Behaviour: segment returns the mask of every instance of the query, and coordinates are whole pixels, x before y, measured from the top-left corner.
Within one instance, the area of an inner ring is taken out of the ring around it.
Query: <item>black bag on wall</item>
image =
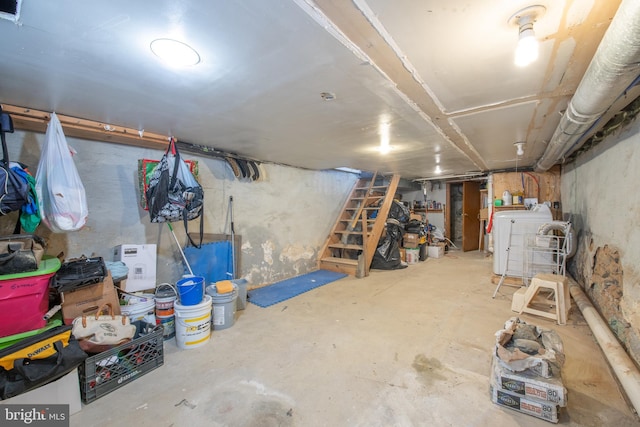
[[[19,174],[11,169],[5,137],[5,133],[13,133],[14,131],[12,119],[9,114],[3,113],[0,106],[0,135],[3,153],[3,158],[0,164],[0,215],[5,215],[11,212],[20,210],[25,204],[29,202],[29,185]]]
[[[152,223],[183,221],[187,237],[193,246],[200,247],[203,239],[203,223],[202,218],[204,193],[203,189],[190,171],[189,167],[180,156],[173,137],[165,153],[151,175],[149,185],[145,195]],[[189,235],[187,221],[200,217],[200,244],[196,245]]]

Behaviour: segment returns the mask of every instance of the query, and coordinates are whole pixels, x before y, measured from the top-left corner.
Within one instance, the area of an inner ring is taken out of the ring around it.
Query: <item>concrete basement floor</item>
[[[504,285],[495,299],[491,298],[496,285],[491,283],[492,259],[479,252],[464,253],[454,250],[439,259],[430,259],[402,270],[390,271],[373,270],[365,279],[344,278],[268,308],[247,304],[247,309],[238,312],[234,326],[214,332],[206,346],[181,351],[172,339],[165,341],[165,365],[90,404],[71,417],[71,426],[355,426],[546,426],[548,422],[493,404],[489,396],[490,363],[495,341],[494,335],[514,313],[510,309],[514,287]],[[560,424],[571,426],[637,426],[639,419],[627,403],[601,351],[574,302],[567,326],[560,326],[548,320],[530,315],[520,316],[525,322],[558,331],[567,351],[562,380],[568,391],[568,407],[561,409]]]

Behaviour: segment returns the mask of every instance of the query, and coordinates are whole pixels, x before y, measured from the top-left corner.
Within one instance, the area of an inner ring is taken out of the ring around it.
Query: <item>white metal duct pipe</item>
[[[575,236],[570,222],[560,221],[555,221],[543,224],[538,228],[537,235],[545,235],[549,234],[549,232],[554,230],[561,231],[564,235],[566,242],[566,251],[567,249],[566,257],[570,258],[575,255],[577,250],[577,246]]]
[[[596,51],[594,56],[549,143],[543,155],[534,166],[535,171],[544,172],[560,161],[565,156],[576,150],[583,143],[580,139],[620,96],[629,88],[640,73],[640,0],[622,0],[618,10]]]
[[[637,413],[640,413],[640,372],[618,341],[605,322],[591,303],[578,284],[569,277],[570,287],[570,293],[583,315],[585,319],[626,394]]]

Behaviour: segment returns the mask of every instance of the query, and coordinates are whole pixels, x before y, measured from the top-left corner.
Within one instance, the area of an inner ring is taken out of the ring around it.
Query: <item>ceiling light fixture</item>
[[[442,173],[442,169],[441,169],[440,165],[436,165],[436,167],[434,171],[434,173],[438,175]]]
[[[517,142],[513,144],[516,146],[516,152],[517,156],[523,156],[524,154],[524,148],[525,142]]]
[[[543,5],[534,5],[525,8],[517,12],[508,19],[509,24],[518,26],[519,31],[519,37],[514,59],[515,65],[522,67],[526,66],[537,60],[539,52],[539,46],[533,29],[533,25],[539,17],[545,13],[546,9]]]
[[[383,122],[379,124],[380,143],[379,150],[382,155],[387,154],[391,151],[390,140],[390,122]]]
[[[172,66],[179,67],[192,66],[198,64],[201,59],[198,53],[190,46],[180,41],[168,38],[159,38],[151,42],[150,48],[153,53],[168,64]]]

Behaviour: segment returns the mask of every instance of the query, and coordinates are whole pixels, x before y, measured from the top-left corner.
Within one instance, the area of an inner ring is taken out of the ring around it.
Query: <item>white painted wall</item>
[[[608,245],[619,250],[623,271],[623,295],[620,307],[626,319],[637,332],[640,327],[640,198],[638,194],[638,186],[640,181],[640,122],[637,120],[619,134],[608,138],[593,149],[563,168],[561,186],[563,211],[571,213],[580,236],[590,235],[592,242],[583,238],[580,242],[581,249],[588,255],[582,258],[584,264],[593,262],[593,254],[598,247]],[[586,265],[586,271],[593,265]]]
[[[313,171],[265,163],[266,177],[264,181],[250,182],[236,179],[227,163],[216,158],[201,157],[184,152],[182,157],[199,161],[199,180],[205,191],[205,206],[204,225],[205,233],[230,233],[229,196],[233,196],[235,232],[242,236],[241,273],[238,277],[246,277],[253,286],[266,284],[307,272],[315,270],[318,252],[328,235],[356,179],[356,175],[335,171]],[[74,159],[87,193],[89,216],[86,226],[80,231],[54,235],[42,224],[35,233],[49,238],[49,254],[56,255],[62,251],[67,259],[80,256],[100,256],[112,261],[112,248],[120,244],[158,244],[157,282],[175,282],[183,272],[181,256],[167,226],[150,222],[148,213],[139,206],[137,162],[141,158],[160,159],[164,151],[107,143],[67,138],[68,144],[77,151]],[[26,132],[16,132],[7,136],[10,158],[27,164],[34,177],[45,134]],[[0,226],[2,234],[12,234],[16,216],[0,217]],[[180,241],[185,242],[183,223],[174,223],[174,229]],[[196,232],[199,219],[189,223],[189,231]]]
[[[432,200],[438,203],[440,203],[443,207],[447,204],[446,197],[446,186],[443,182],[442,184],[434,184],[431,189],[427,189],[427,199]],[[434,225],[444,233],[445,229],[444,220],[444,208],[443,209],[443,213],[433,212],[428,212],[428,222]]]

